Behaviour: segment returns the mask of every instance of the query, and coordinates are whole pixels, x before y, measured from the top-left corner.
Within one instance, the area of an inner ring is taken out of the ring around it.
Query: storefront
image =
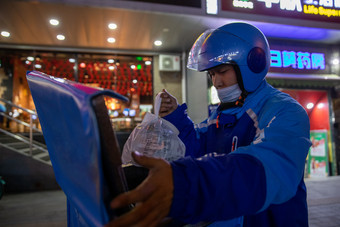
[[[323,177],[337,174],[335,145],[337,142],[334,136],[335,131],[334,126],[335,122],[333,105],[334,99],[334,92],[336,88],[340,83],[340,79],[338,73],[335,69],[333,62],[337,54],[335,46],[320,45],[316,45],[312,43],[289,43],[271,42],[271,49],[272,60],[270,72],[268,76],[268,81],[276,87],[289,94],[301,104],[305,108],[310,120],[312,146],[306,161],[306,177]]]
[[[134,23],[128,27],[134,30],[132,38],[122,50],[135,47],[131,44],[137,41],[139,50],[143,50],[140,34],[146,37],[150,34],[158,34],[164,38],[169,37],[168,41],[176,42],[182,48],[153,49],[153,55],[86,53],[86,50],[67,52],[45,51],[1,50],[0,80],[4,86],[0,89],[2,97],[29,109],[34,109],[25,78],[26,70],[37,70],[56,76],[107,89],[112,89],[130,98],[129,104],[116,103],[111,100],[106,101],[116,130],[129,131],[142,119],[144,112],[152,110],[153,96],[164,87],[180,101],[188,103],[188,113],[196,123],[209,114],[202,111],[209,103],[205,89],[196,89],[207,86],[206,78],[198,76],[197,73],[184,69],[186,56],[194,40],[183,39],[196,36],[206,28],[215,28],[224,23],[229,23],[235,20],[244,20],[257,26],[268,36],[272,53],[272,66],[267,78],[269,83],[294,97],[306,110],[310,117],[312,134],[314,143],[306,164],[306,176],[325,176],[338,174],[340,165],[340,140],[337,136],[340,119],[340,75],[339,62],[340,48],[334,36],[339,34],[340,10],[340,0],[321,1],[299,0],[293,1],[275,0],[221,0],[219,1],[206,1],[207,5],[201,4],[205,1],[184,1],[176,3],[167,0],[161,5],[149,1],[140,1],[148,4],[137,4],[133,7],[146,10],[135,18],[131,12],[118,19],[133,18],[137,21],[146,18],[143,32],[135,32],[136,27]],[[170,50],[173,53],[182,54],[181,67],[175,72],[161,71],[159,55]],[[173,23],[165,23],[164,27],[159,27],[156,15],[162,17],[162,21],[173,20]],[[216,2],[213,12],[208,10],[209,2]],[[93,9],[90,13],[83,7],[84,15],[91,15],[97,10]],[[152,6],[155,13],[151,18],[147,17]],[[117,9],[114,14],[110,11],[108,15],[121,15]],[[152,26],[157,27],[157,32],[153,30]],[[121,7],[130,7],[122,3]],[[179,15],[180,11],[187,16]],[[179,11],[175,6],[181,7]],[[173,4],[174,8],[168,6]]]
[[[59,52],[30,51],[8,50],[1,50],[0,54],[1,58],[1,76],[4,86],[1,90],[3,91],[2,97],[24,108],[34,110],[34,105],[25,76],[27,71],[35,70],[40,71],[52,76],[66,79],[86,84],[90,86],[113,90],[129,98],[130,102],[126,103],[119,102],[113,99],[107,98],[106,102],[113,126],[118,131],[123,131],[130,132],[143,117],[146,112],[151,111],[153,103],[153,56],[98,54],[75,53]],[[23,112],[14,108],[9,110],[10,114],[14,117],[29,123],[29,116]],[[12,121],[8,126],[12,132],[27,132],[28,128],[19,125]],[[34,121],[37,127],[40,127],[37,117]]]

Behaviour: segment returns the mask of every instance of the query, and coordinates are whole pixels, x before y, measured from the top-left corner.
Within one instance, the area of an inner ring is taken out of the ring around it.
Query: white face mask
[[[237,100],[241,94],[242,92],[237,84],[231,86],[219,89],[217,89],[218,96],[221,102],[225,103],[229,102],[233,102]]]

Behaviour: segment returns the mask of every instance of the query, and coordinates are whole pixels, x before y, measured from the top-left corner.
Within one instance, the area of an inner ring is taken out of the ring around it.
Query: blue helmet
[[[244,89],[248,92],[254,91],[259,85],[265,77],[270,67],[270,50],[268,42],[263,33],[256,27],[247,23],[237,22],[233,23],[230,23],[216,29],[208,30],[200,35],[190,50],[187,67],[199,71],[205,71],[222,64],[235,64],[239,67]]]

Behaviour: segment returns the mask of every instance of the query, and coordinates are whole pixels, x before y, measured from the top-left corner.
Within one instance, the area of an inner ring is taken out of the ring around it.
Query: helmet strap
[[[238,100],[234,101],[235,102],[220,103],[220,104],[218,108],[219,111],[224,111],[222,110],[228,109],[234,107],[242,107],[248,94],[248,92],[244,90],[239,97]]]
[[[242,92],[246,92],[246,90],[245,90],[243,81],[241,73],[239,66],[235,63],[236,64],[231,64],[233,67],[236,74],[238,84]]]

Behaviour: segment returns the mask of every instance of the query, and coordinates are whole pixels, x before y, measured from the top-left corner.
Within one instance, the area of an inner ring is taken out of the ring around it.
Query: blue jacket
[[[249,94],[243,106],[231,108],[221,111],[217,109],[207,120],[195,126],[186,113],[186,104],[181,105],[172,113],[164,118],[176,126],[180,132],[179,136],[186,146],[186,157],[171,163],[173,171],[174,187],[174,196],[170,216],[185,223],[212,222],[218,226],[237,226],[229,224],[235,222],[242,226],[308,226],[308,216],[306,198],[306,190],[304,182],[304,169],[306,157],[311,144],[309,134],[310,130],[309,119],[305,111],[294,99],[272,87],[264,80],[256,91]]]

